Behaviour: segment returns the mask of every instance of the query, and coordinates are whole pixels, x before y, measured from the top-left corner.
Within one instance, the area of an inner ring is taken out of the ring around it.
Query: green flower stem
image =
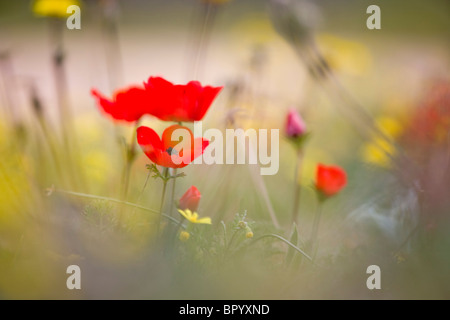
[[[297,251],[305,257],[310,261],[312,262],[313,260],[308,254],[286,239],[278,235],[274,234],[266,234],[252,241],[254,242],[250,243],[253,244],[262,239],[267,238],[274,238],[280,240],[288,245]]]
[[[113,198],[83,193],[74,192],[70,191],[62,190],[54,190],[55,191],[61,193],[67,194],[73,196],[87,199],[98,200],[116,203],[121,204],[135,208],[155,214],[160,214],[161,216],[178,225],[179,221],[174,218],[169,216],[169,215],[162,213],[156,210],[152,209],[133,203]],[[51,192],[52,190],[48,190]]]
[[[297,154],[297,163],[295,168],[294,177],[294,202],[292,216],[292,222],[296,223],[298,226],[299,207],[300,203],[301,191],[301,185],[299,175],[301,174],[303,159],[303,153],[301,149],[302,148],[299,148]]]
[[[82,182],[82,175],[76,172],[76,165],[79,165],[78,152],[77,154],[78,146],[75,135],[75,131],[72,114],[69,105],[66,66],[66,56],[64,51],[63,34],[65,26],[63,19],[52,17],[48,19],[49,25],[49,30],[50,48],[52,56],[52,67],[56,97],[58,108],[59,126],[62,139],[61,143],[64,150],[64,158],[65,166],[69,181],[74,187],[80,187],[80,182]]]
[[[318,235],[318,231],[320,223],[323,207],[324,199],[320,198],[319,196],[319,201],[316,213],[314,217],[313,226],[311,236],[308,245],[308,250],[314,259],[315,259],[316,247],[315,249]]]
[[[175,202],[175,195],[176,185],[176,181],[177,169],[174,169],[173,176],[174,176],[172,185],[171,198],[168,214],[171,215],[172,215],[174,200]]]
[[[175,226],[173,234],[171,238],[171,246],[173,246],[176,240],[178,232],[183,226],[183,223],[186,219],[182,216],[178,224]],[[187,229],[187,227],[184,228]]]
[[[198,78],[198,74],[200,73],[200,62],[205,61],[206,53],[212,28],[214,24],[217,8],[217,6],[211,3],[204,3],[204,12],[202,13],[200,30],[198,30],[198,37],[195,44],[191,67],[189,74],[192,78]]]
[[[177,172],[177,168],[174,168],[173,173],[173,181],[171,195],[171,200],[170,202],[168,214],[171,215],[172,215],[173,207],[175,199],[176,184]],[[178,125],[182,126],[182,122],[180,121],[179,120]]]
[[[122,201],[126,201],[127,199],[130,180],[131,169],[136,155],[135,151],[136,141],[136,135],[137,135],[136,131],[139,125],[139,121],[137,121],[134,129],[130,143],[126,148],[126,161],[124,169],[122,176],[122,184],[121,197],[120,195]],[[118,222],[118,227],[122,226],[123,221],[124,211],[125,207],[123,206],[119,209]]]
[[[157,234],[159,238],[160,231],[161,219],[163,212],[164,203],[165,203],[166,190],[168,179],[168,173],[169,169],[165,167],[163,170],[163,188],[161,198],[160,208],[159,211],[159,215],[157,223]]]
[[[146,188],[150,177],[152,172],[151,172],[150,168],[149,171],[146,177],[144,184],[140,193],[138,197],[136,202],[139,203]]]
[[[237,235],[238,234],[244,229],[240,228],[238,229],[236,229],[233,233],[230,239],[230,240],[227,245],[226,250],[228,251],[230,248]]]
[[[140,125],[140,121],[137,121],[133,131],[132,137],[130,143],[126,149],[126,163],[124,169],[122,180],[123,184],[121,185],[123,186],[122,193],[122,200],[126,200],[128,193],[130,178],[131,168],[136,156],[135,149],[136,145],[137,133],[137,129]]]

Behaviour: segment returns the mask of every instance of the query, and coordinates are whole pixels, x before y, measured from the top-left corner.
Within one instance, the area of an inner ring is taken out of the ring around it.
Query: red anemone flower
[[[347,182],[346,172],[341,168],[337,166],[326,166],[318,163],[317,169],[316,184],[316,189],[324,195],[324,196],[328,197],[332,196],[336,194],[343,188],[344,188]]]
[[[196,138],[194,139],[192,131],[185,127],[178,125],[172,125],[164,130],[161,139],[154,130],[148,127],[142,126],[137,129],[137,140],[142,149],[149,159],[156,164],[165,167],[178,168],[182,168],[186,166],[199,156],[203,154],[204,149],[209,145],[209,141],[202,138]],[[177,141],[172,139],[172,136],[178,128],[181,130],[176,133],[177,138],[179,133],[183,138]]]
[[[196,212],[201,198],[201,194],[199,191],[195,186],[191,186],[184,194],[180,199],[179,202],[179,209],[184,210],[188,209],[192,211],[192,212]]]
[[[152,106],[152,115],[153,115],[164,121],[189,122],[198,121],[202,120],[212,103],[223,87],[202,86],[199,81],[192,81],[184,85],[176,85],[160,77],[150,77],[147,83],[144,83],[147,92]]]
[[[112,101],[106,98],[95,89],[91,90],[91,94],[97,98],[100,109],[115,120],[130,122],[136,122],[146,113],[150,113],[150,106],[148,102],[148,95],[144,88],[136,87],[130,87],[130,88],[115,92]]]

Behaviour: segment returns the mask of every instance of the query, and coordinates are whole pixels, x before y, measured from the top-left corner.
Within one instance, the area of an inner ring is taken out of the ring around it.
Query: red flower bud
[[[317,169],[316,184],[316,189],[321,192],[324,196],[328,197],[337,194],[340,190],[344,188],[347,182],[346,172],[341,168],[337,166],[326,166],[318,163]]]
[[[293,138],[298,137],[306,133],[306,126],[302,118],[298,112],[295,109],[291,108],[287,116],[286,127],[286,133],[288,137],[292,137]]]
[[[182,211],[188,209],[195,213],[199,205],[199,202],[201,198],[201,194],[195,186],[191,186],[180,199],[179,202],[179,207]]]

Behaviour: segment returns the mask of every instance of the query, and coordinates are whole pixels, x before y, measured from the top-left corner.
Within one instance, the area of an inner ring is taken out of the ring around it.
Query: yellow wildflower
[[[192,211],[188,209],[184,210],[180,210],[179,208],[178,212],[191,223],[204,224],[212,224],[211,219],[210,217],[200,218],[199,220],[199,217],[197,213]]]
[[[391,162],[389,161],[391,160],[389,155],[394,156],[396,153],[395,146],[391,143],[380,137],[376,137],[365,144],[362,150],[362,156],[365,161],[382,167],[389,167]],[[384,134],[394,140],[401,134],[402,128],[399,122],[392,118],[386,117],[381,117],[376,121],[379,128]]]
[[[248,239],[253,238],[254,235],[252,229],[247,225],[245,229],[246,229],[246,238]]]
[[[67,8],[72,5],[80,6],[80,2],[76,0],[36,0],[33,4],[32,10],[35,15],[49,17],[53,17],[64,18],[68,17],[71,13],[67,13]]]
[[[181,231],[179,237],[179,239],[183,242],[184,242],[188,241],[190,237],[190,233],[186,231]]]
[[[328,34],[320,34],[317,38],[317,40],[325,58],[333,70],[342,71],[353,76],[360,76],[370,71],[372,64],[372,58],[369,50],[362,43],[338,37]]]

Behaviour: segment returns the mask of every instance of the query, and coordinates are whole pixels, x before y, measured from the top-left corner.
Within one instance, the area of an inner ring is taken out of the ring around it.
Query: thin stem
[[[126,151],[126,162],[123,175],[123,181],[122,200],[126,200],[128,193],[130,178],[131,168],[135,158],[136,137],[137,135],[136,131],[139,126],[139,121],[137,121],[135,126],[129,146]]]
[[[132,136],[129,146],[125,149],[126,157],[126,161],[123,173],[122,174],[122,188],[120,197],[122,201],[126,201],[128,194],[129,185],[130,181],[131,168],[135,158],[136,133],[137,128],[139,125],[139,121],[137,121]],[[118,219],[118,223],[117,227],[121,226],[123,221],[124,211],[124,206],[122,206],[119,211]]]
[[[295,168],[294,177],[294,202],[292,216],[292,221],[298,225],[299,208],[301,195],[301,187],[300,178],[303,160],[303,154],[300,148],[299,149],[297,153],[297,163]]]
[[[64,181],[64,177],[60,163],[59,156],[57,152],[57,147],[55,146],[55,142],[52,137],[54,136],[53,132],[49,127],[44,117],[43,113],[44,109],[38,96],[37,95],[36,90],[33,84],[30,87],[30,91],[29,95],[33,109],[33,114],[37,121],[39,127],[43,134],[45,143],[48,145],[50,152],[50,157],[52,158],[54,165],[58,178]],[[43,163],[40,169],[45,170]],[[39,148],[39,152],[42,152],[41,148]],[[41,159],[42,162],[42,156]]]
[[[277,218],[272,204],[270,199],[266,185],[262,176],[259,171],[260,171],[260,164],[255,166],[249,166],[250,173],[255,185],[259,188],[260,193],[264,201],[269,214],[273,224],[275,228],[280,229],[280,225]],[[249,146],[249,154],[256,154],[255,150],[253,149],[251,143]],[[246,150],[245,142],[242,142],[242,147]],[[239,128],[238,126],[234,126],[235,128]]]
[[[176,226],[174,230],[173,236],[172,239],[172,244],[175,243],[175,240],[178,233],[178,230],[181,228],[183,223],[185,219],[186,218],[182,217],[179,222]]]
[[[316,213],[314,217],[313,227],[310,239],[308,246],[308,249],[313,257],[313,259],[315,258],[315,254],[316,250],[315,249],[318,233],[319,226],[323,209],[323,201],[319,199],[319,202]]]
[[[266,234],[252,241],[254,242],[250,243],[253,244],[262,239],[267,238],[274,238],[282,241],[297,251],[305,257],[312,262],[313,260],[309,255],[286,239],[278,235],[274,234]]]
[[[56,18],[52,18],[49,20],[50,38],[52,48],[52,60],[55,84],[59,111],[60,123],[63,135],[63,142],[67,144],[68,140],[67,131],[71,129],[70,113],[67,102],[67,81],[65,69],[65,56],[63,46],[63,22]]]
[[[173,207],[175,199],[176,181],[177,169],[174,169],[173,176],[174,176],[172,186],[171,195],[171,199],[168,214],[171,215],[172,215]]]
[[[175,200],[176,183],[177,175],[177,168],[174,168],[173,171],[173,181],[171,194],[171,198],[170,205],[168,213],[170,215],[172,215],[173,207]],[[177,123],[181,126],[182,126],[182,122],[180,121]]]
[[[0,52],[0,79],[3,83],[3,94],[5,98],[5,110],[7,113],[6,115],[15,128],[19,127],[21,121],[18,112],[19,111],[16,91],[15,84],[15,74],[9,51],[4,52]]]
[[[160,232],[160,229],[161,219],[163,208],[164,207],[166,191],[168,174],[168,168],[164,168],[163,171],[163,188],[161,198],[160,208],[159,211],[160,215],[157,222],[157,233],[159,236]]]
[[[198,39],[194,51],[192,67],[192,75],[194,78],[198,78],[200,61],[204,61],[205,59],[207,46],[211,30],[214,23],[216,10],[216,5],[209,3],[205,3],[204,8],[204,12],[202,16],[203,19]]]
[[[140,193],[136,202],[139,203],[146,188],[151,174],[151,173],[150,169],[148,173],[142,189]]]
[[[235,230],[230,239],[230,240],[227,245],[226,250],[228,251],[230,249],[231,245],[236,237],[243,229],[239,228],[240,229]]]
[[[74,134],[74,128],[71,111],[69,106],[68,97],[68,92],[67,77],[65,63],[65,55],[63,41],[64,21],[57,18],[49,18],[50,43],[52,55],[52,64],[54,81],[58,111],[59,121],[62,139],[62,146],[64,150],[64,159],[71,183],[72,182],[76,187],[83,178],[79,173],[75,172],[76,168],[75,164],[79,164],[77,151],[78,147]]]
[[[115,90],[122,82],[123,78],[123,67],[121,49],[120,45],[117,21],[118,11],[119,11],[117,1],[113,0],[114,1],[100,1],[100,5],[102,6],[102,30],[105,55],[107,69],[110,88],[111,90]]]
[[[226,226],[224,222],[225,221],[221,221],[221,224],[223,228],[224,240],[224,245],[225,247],[228,241],[227,238],[227,233]]]
[[[174,218],[167,215],[168,214],[160,213],[159,211],[152,209],[133,203],[113,198],[89,194],[75,192],[63,190],[54,190],[57,192],[63,193],[74,196],[82,198],[112,202],[125,205],[156,214],[160,214],[160,216],[164,217],[176,224],[180,223],[179,222],[179,221]]]

